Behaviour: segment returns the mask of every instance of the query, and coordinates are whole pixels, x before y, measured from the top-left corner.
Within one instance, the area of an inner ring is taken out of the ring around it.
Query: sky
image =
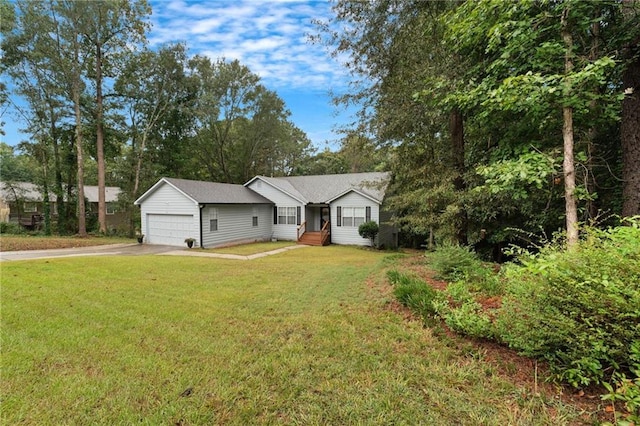
[[[167,43],[184,42],[192,55],[199,54],[208,56],[213,60],[220,58],[231,60],[236,59],[260,77],[263,85],[279,95],[291,113],[290,121],[305,132],[316,148],[335,150],[339,148],[340,135],[336,129],[352,120],[353,111],[336,108],[331,102],[330,91],[339,94],[346,92],[349,79],[347,71],[337,60],[331,57],[324,46],[310,43],[308,39],[309,34],[318,33],[312,19],[327,20],[332,16],[329,1],[295,0],[149,0],[153,12],[151,18],[152,27],[147,36],[149,44],[152,49]],[[6,111],[0,120],[5,122],[5,135],[1,140],[13,146],[29,136],[17,132],[23,125],[12,111]]]

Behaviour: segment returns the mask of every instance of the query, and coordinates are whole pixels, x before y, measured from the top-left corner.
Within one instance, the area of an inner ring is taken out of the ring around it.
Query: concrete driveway
[[[119,244],[95,246],[61,249],[4,252],[0,252],[0,262],[4,261],[27,260],[72,257],[78,257],[112,255],[136,256],[139,255],[166,255],[189,256],[205,257],[240,260],[250,260],[281,253],[291,250],[307,247],[306,245],[296,245],[256,254],[246,256],[229,254],[224,254],[207,252],[196,249],[192,249],[180,248],[175,246],[140,244],[133,243],[131,244]]]
[[[95,246],[73,248],[42,250],[0,252],[0,261],[27,260],[66,257],[96,256],[109,255],[124,255],[128,256],[160,254],[179,251],[185,251],[186,249],[181,250],[179,247],[172,246],[141,244],[133,243],[131,244],[118,244]]]

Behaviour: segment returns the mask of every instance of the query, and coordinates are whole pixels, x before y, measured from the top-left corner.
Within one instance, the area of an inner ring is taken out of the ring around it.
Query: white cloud
[[[157,0],[151,2],[154,13],[152,20],[154,24],[149,39],[152,46],[169,42],[184,41],[192,53],[212,55],[212,59],[220,58],[237,59],[261,77],[266,86],[274,90],[283,87],[289,89],[293,87],[328,90],[327,85],[346,86],[346,73],[335,60],[328,55],[323,46],[307,43],[307,34],[316,31],[311,20],[327,17],[330,12],[328,2],[298,1],[272,1],[266,2],[255,0],[235,1],[229,0],[207,1],[189,1],[177,0],[166,2]]]

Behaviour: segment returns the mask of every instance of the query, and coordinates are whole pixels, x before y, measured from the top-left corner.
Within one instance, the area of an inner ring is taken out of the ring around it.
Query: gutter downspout
[[[203,238],[202,219],[202,211],[205,206],[203,204],[199,204],[199,238],[200,248],[203,249],[204,249],[203,242]]]

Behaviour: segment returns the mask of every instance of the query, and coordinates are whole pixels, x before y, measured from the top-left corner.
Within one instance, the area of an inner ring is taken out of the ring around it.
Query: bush
[[[492,322],[488,315],[484,313],[480,304],[472,300],[467,300],[458,307],[444,311],[442,314],[446,324],[453,330],[459,333],[473,337],[480,338],[492,338],[495,334]]]
[[[371,246],[375,246],[375,239],[379,232],[379,224],[373,221],[369,221],[363,223],[359,225],[358,231],[360,236],[364,238],[368,238],[371,242]]]
[[[462,281],[468,286],[470,290],[483,293],[490,296],[503,293],[503,286],[498,276],[490,265],[480,260],[475,253],[467,247],[455,245],[446,245],[438,248],[435,252],[427,254],[426,257],[429,262],[430,267],[436,272],[438,278],[449,282]]]
[[[387,276],[394,287],[393,293],[397,300],[402,304],[422,316],[425,321],[432,319],[435,315],[434,302],[439,296],[439,292],[420,279],[399,273],[398,271],[393,270],[387,272]]]
[[[455,245],[444,245],[437,248],[435,252],[430,253],[426,256],[429,261],[431,266],[437,274],[437,278],[449,281],[453,281],[465,278],[477,268],[481,266],[481,262],[477,258],[473,252],[467,247]]]
[[[17,223],[7,222],[0,222],[0,234],[24,234],[25,230]]]
[[[631,357],[633,365],[631,370],[634,377],[628,379],[624,373],[614,373],[612,380],[615,384],[603,383],[608,393],[602,396],[602,400],[618,401],[622,402],[627,413],[623,415],[625,421],[617,424],[640,425],[640,340],[631,346]],[[605,425],[610,425],[610,423],[605,423]]]
[[[537,255],[521,258],[521,265],[509,267],[505,273],[507,292],[499,312],[497,323],[502,340],[525,355],[546,360],[559,379],[578,387],[602,382],[617,371],[631,372],[631,344],[640,341],[640,227],[637,219],[632,226],[603,230],[587,229],[584,233],[585,237],[578,247],[566,251],[554,246],[546,247]]]

